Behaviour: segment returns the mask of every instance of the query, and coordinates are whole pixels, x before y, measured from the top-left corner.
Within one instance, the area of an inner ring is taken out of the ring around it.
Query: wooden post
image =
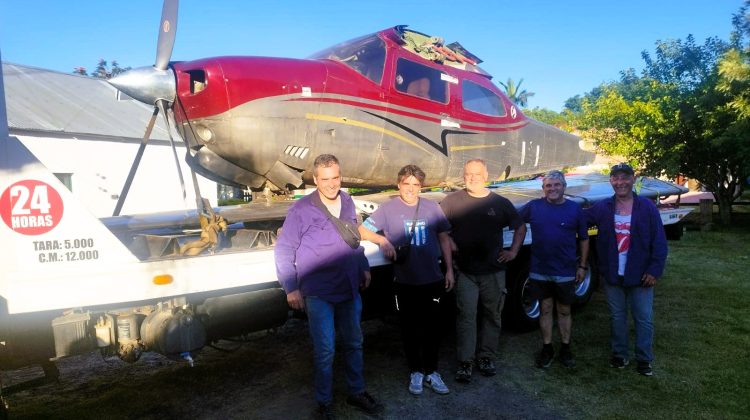
[[[701,231],[708,231],[712,229],[713,199],[701,199],[699,203],[700,207],[700,217]]]

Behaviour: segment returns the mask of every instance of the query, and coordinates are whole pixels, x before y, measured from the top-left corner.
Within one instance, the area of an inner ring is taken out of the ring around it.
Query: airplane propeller
[[[163,6],[160,29],[157,45],[157,52],[154,67],[160,70],[167,70],[172,53],[176,35],[176,30],[178,10],[178,0],[165,0]]]
[[[178,11],[178,0],[164,0],[157,44],[156,60],[154,66],[137,68],[109,80],[109,83],[122,92],[135,99],[145,103],[154,105],[154,110],[139,148],[113,212],[114,217],[119,215],[130,188],[152,130],[157,115],[160,111],[163,115],[175,160],[184,200],[186,196],[184,181],[180,168],[173,134],[184,141],[174,128],[175,124],[174,117],[171,113],[171,105],[176,99],[176,85],[174,71],[168,67],[175,41]],[[199,193],[196,198],[201,203]]]

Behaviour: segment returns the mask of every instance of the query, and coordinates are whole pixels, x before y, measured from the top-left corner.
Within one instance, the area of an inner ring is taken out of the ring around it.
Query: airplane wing
[[[136,215],[107,217],[100,220],[114,233],[165,229],[192,229],[200,226],[197,210],[187,210]],[[228,224],[274,221],[283,221],[289,208],[295,202],[291,200],[271,201],[258,200],[247,204],[218,207],[213,210],[225,219]],[[567,183],[566,198],[582,204],[590,204],[611,197],[613,193],[608,176],[601,174],[575,174],[566,176]],[[542,178],[530,180],[501,182],[490,186],[491,191],[508,199],[519,209],[530,200],[542,197]],[[640,177],[635,187],[639,195],[654,199],[686,193],[687,189],[668,182],[649,177]],[[354,196],[359,211],[365,214],[370,214],[381,204],[399,195],[395,190],[373,194]],[[421,197],[439,202],[450,192],[436,191],[422,192]]]
[[[586,174],[572,174],[566,175],[567,186],[566,191],[566,198],[586,206],[591,205],[599,201],[612,197],[613,191],[607,175],[594,173]],[[510,200],[519,209],[530,200],[543,197],[542,188],[542,178],[519,181],[509,181],[491,185],[489,190]],[[639,177],[634,188],[639,195],[657,200],[663,197],[685,193],[687,189],[668,182],[649,177]],[[381,204],[398,195],[398,192],[388,192],[354,197],[360,211],[366,214],[370,214]],[[439,202],[450,192],[430,191],[422,193],[421,197]]]
[[[567,186],[565,197],[580,204],[590,205],[613,196],[613,191],[607,175],[596,173],[572,174],[566,175]],[[494,188],[493,191],[511,200],[518,209],[530,199],[542,197],[542,177],[536,179],[524,181],[513,181],[501,184]],[[649,177],[637,177],[634,189],[639,195],[656,200],[668,196],[681,194],[687,192],[686,188],[678,186],[669,182]]]
[[[175,249],[200,233],[200,220],[196,210],[187,210],[139,215],[108,217],[101,220],[121,241],[129,246],[139,258],[162,257],[166,255],[175,255]],[[272,201],[258,200],[247,204],[214,208],[214,212],[224,218],[228,225],[237,224],[246,229],[230,230],[231,243],[241,248],[272,245],[275,240],[276,229],[281,225],[293,200]],[[613,196],[608,176],[601,174],[573,174],[567,176],[566,198],[586,206]],[[490,186],[491,191],[508,199],[519,209],[530,200],[542,197],[542,178],[530,180],[501,182]],[[635,188],[640,195],[657,200],[663,197],[685,193],[688,189],[654,178],[642,177],[637,180]],[[353,197],[360,213],[368,216],[385,202],[398,196],[396,190]],[[439,202],[450,192],[438,191],[422,192],[420,197]],[[263,240],[259,240],[257,235],[266,235]],[[246,234],[237,234],[249,230]]]

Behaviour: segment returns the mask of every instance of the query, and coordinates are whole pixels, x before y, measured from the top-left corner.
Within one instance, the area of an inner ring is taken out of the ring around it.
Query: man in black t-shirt
[[[440,204],[452,227],[451,236],[455,245],[458,274],[456,279],[457,325],[457,354],[459,365],[455,379],[459,382],[468,383],[471,379],[473,363],[475,359],[479,370],[484,376],[493,376],[496,371],[494,360],[497,355],[501,325],[501,314],[504,303],[505,289],[505,264],[515,258],[523,242],[526,232],[526,227],[515,208],[509,200],[491,192],[486,186],[488,175],[486,164],[480,159],[468,160],[464,167],[465,189],[448,195]],[[506,226],[515,231],[511,248],[507,251],[502,248],[503,230]],[[477,312],[479,306],[482,312],[482,321],[477,335]]]

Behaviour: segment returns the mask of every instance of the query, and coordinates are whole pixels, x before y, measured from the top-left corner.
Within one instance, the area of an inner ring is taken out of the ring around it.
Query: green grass
[[[532,354],[518,354],[516,350],[540,347],[538,334],[510,336],[503,345],[508,379],[521,389],[535,395],[562,415],[572,418],[665,418],[673,419],[702,418],[713,419],[746,418],[750,412],[750,291],[750,214],[736,215],[736,223],[731,227],[720,227],[710,232],[688,231],[681,241],[671,242],[666,271],[655,291],[655,348],[654,377],[648,378],[636,374],[633,363],[622,371],[608,367],[609,351],[608,309],[602,293],[597,293],[584,310],[574,316],[573,333],[573,348],[578,365],[574,370],[566,370],[556,363],[547,371],[531,370]]]

